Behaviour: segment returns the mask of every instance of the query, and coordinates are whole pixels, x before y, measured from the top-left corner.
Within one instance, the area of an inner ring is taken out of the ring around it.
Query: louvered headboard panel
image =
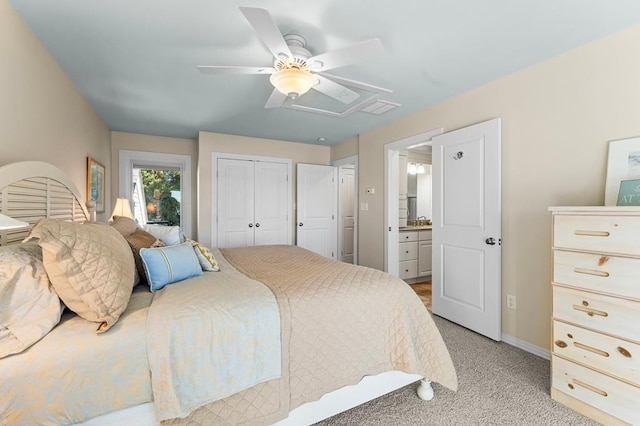
[[[42,162],[19,162],[0,167],[0,213],[27,222],[32,225],[44,217],[75,221],[82,221],[89,220],[89,215],[81,200],[79,192],[66,174],[60,169],[50,164]],[[28,228],[12,230],[0,231],[0,246],[21,241],[29,232]]]

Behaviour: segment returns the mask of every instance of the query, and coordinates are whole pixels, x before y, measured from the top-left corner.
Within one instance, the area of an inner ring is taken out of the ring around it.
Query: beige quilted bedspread
[[[294,246],[260,246],[222,250],[223,255],[236,269],[248,276],[267,285],[275,294],[281,312],[283,355],[282,379],[267,382],[233,396],[200,408],[187,420],[179,420],[173,423],[198,424],[268,424],[285,417],[287,412],[306,402],[315,401],[325,393],[360,381],[364,376],[394,370],[420,374],[453,390],[457,390],[457,378],[449,353],[429,313],[411,288],[399,279],[377,270],[333,261]]]

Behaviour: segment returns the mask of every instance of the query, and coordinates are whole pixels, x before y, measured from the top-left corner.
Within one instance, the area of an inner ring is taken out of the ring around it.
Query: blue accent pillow
[[[152,292],[158,291],[167,285],[192,277],[199,276],[203,274],[200,264],[191,243],[183,243],[181,244],[172,246],[155,248],[144,248],[140,249],[140,253],[149,285]]]

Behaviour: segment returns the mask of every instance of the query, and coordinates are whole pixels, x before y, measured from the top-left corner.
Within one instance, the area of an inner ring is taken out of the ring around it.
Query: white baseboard
[[[501,337],[503,342],[511,345],[545,359],[550,360],[550,352],[547,350],[537,346],[516,338],[510,335],[503,333]]]

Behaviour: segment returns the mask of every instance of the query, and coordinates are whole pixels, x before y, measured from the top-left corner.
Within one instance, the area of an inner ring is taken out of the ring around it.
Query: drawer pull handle
[[[580,230],[576,230],[575,229],[574,234],[580,236],[588,236],[603,237],[607,237],[611,234],[607,231],[598,231]]]
[[[577,342],[573,342],[574,346],[580,349],[582,349],[593,353],[604,357],[609,357],[609,353],[605,351]]]
[[[608,396],[607,392],[581,381],[577,379],[572,379],[572,382],[576,385],[580,386],[584,388],[600,395],[606,397]]]
[[[561,340],[557,340],[554,342],[558,347],[562,348],[566,348],[567,347],[567,343]]]
[[[588,308],[578,305],[573,305],[573,309],[587,313],[588,316],[593,316],[595,315],[603,317],[608,317],[608,313],[607,312],[594,309]]]
[[[630,358],[632,357],[631,353],[626,349],[622,347],[619,346],[617,349],[617,350],[621,355],[625,357]]]
[[[582,268],[574,268],[575,273],[591,275],[602,277],[608,277],[611,275],[607,272]]]

